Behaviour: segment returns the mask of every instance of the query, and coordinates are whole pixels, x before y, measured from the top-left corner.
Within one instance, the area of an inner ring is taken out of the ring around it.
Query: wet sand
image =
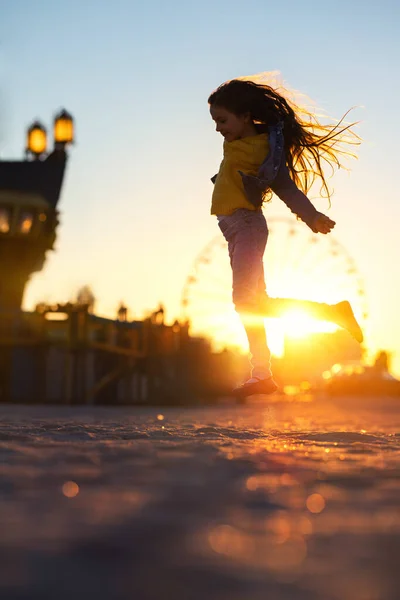
[[[0,597],[4,600],[128,599],[203,600],[398,600],[400,585],[400,478],[400,400],[380,398],[360,400],[344,399],[336,401],[289,402],[197,408],[0,406]]]

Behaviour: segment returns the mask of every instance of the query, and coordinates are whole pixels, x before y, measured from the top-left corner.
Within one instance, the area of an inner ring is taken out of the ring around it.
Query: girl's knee
[[[256,311],[258,303],[256,299],[252,300],[240,298],[235,298],[234,297],[233,302],[235,309],[235,311],[240,314],[252,313]]]

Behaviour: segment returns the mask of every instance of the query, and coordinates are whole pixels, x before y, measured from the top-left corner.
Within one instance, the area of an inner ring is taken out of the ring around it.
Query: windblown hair
[[[360,144],[360,139],[351,128],[357,123],[345,125],[344,120],[349,111],[335,124],[323,124],[319,122],[317,116],[279,93],[269,85],[257,83],[248,80],[234,79],[219,86],[208,98],[209,105],[221,107],[239,116],[249,114],[255,125],[272,125],[283,122],[284,143],[287,165],[292,178],[297,186],[306,194],[317,179],[321,181],[320,193],[330,201],[332,194],[328,187],[323,167],[329,167],[332,175],[336,168],[346,168],[340,159],[345,156],[355,157],[354,153],[350,151],[349,146]]]

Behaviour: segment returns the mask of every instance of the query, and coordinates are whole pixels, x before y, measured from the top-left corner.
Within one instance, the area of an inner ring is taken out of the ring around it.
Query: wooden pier
[[[74,404],[147,404],[156,398],[158,403],[180,403],[184,378],[181,371],[189,338],[187,324],[165,325],[159,310],[141,321],[128,322],[121,313],[116,320],[103,318],[90,313],[86,305],[67,304],[52,306],[41,306],[34,312],[0,313],[0,401],[7,402]]]

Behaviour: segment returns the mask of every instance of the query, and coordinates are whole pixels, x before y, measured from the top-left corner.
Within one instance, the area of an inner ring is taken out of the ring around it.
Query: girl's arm
[[[321,214],[316,209],[304,193],[299,189],[291,178],[285,159],[282,157],[281,163],[277,174],[270,186],[272,190],[288,207],[292,212],[298,216],[316,233],[319,231],[315,226],[315,222]]]

